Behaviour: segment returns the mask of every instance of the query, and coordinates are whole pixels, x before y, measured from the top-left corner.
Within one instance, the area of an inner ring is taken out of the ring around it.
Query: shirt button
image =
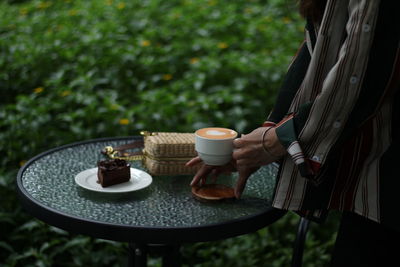
[[[320,162],[321,161],[321,157],[316,155],[315,154],[312,158],[313,161]]]
[[[341,122],[339,121],[335,121],[333,124],[333,128],[340,128],[341,124]]]
[[[368,24],[364,24],[362,27],[362,30],[365,32],[369,32],[371,28],[372,27]]]
[[[358,82],[358,78],[356,76],[352,76],[350,79],[350,83],[352,84],[356,84]]]

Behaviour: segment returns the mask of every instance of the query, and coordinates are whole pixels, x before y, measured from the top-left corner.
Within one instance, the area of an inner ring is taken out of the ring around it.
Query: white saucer
[[[141,170],[133,168],[130,168],[131,173],[131,177],[130,181],[123,183],[103,188],[98,182],[97,172],[98,168],[92,168],[83,171],[79,173],[75,176],[75,182],[80,186],[86,189],[93,191],[108,193],[122,193],[134,191],[142,189],[148,186],[152,183],[152,179],[151,175]]]

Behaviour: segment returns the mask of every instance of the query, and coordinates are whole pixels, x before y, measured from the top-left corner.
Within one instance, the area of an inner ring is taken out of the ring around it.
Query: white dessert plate
[[[131,173],[131,177],[130,181],[123,183],[118,184],[103,188],[98,182],[97,172],[98,168],[92,168],[83,171],[79,173],[75,176],[75,180],[76,184],[86,189],[93,191],[108,193],[122,193],[134,191],[142,189],[148,186],[152,183],[152,179],[151,175],[141,170],[133,168],[130,168]]]

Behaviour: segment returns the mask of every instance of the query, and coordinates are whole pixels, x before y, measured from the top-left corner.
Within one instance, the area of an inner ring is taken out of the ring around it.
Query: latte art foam
[[[204,128],[196,131],[195,134],[201,137],[209,139],[231,139],[236,137],[237,136],[237,132],[233,130],[225,128]]]

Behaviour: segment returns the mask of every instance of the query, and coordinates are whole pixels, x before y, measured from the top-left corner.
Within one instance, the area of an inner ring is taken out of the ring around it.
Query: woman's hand
[[[206,183],[206,180],[209,175],[211,175],[211,178],[215,181],[217,177],[221,174],[228,174],[236,171],[236,165],[235,161],[231,160],[228,164],[221,166],[213,166],[204,164],[200,157],[197,156],[186,163],[186,166],[190,167],[194,166],[198,164],[202,164],[202,165],[192,180],[190,185],[193,186],[197,185],[199,182],[202,185]]]
[[[221,166],[213,166],[204,164],[200,158],[201,157],[195,157],[186,164],[186,166],[194,166],[198,164],[202,164],[202,165],[192,180],[190,185],[195,186],[200,183],[201,185],[205,184],[208,177],[215,181],[220,174],[228,174],[237,171],[236,165],[236,161],[232,159],[228,164]],[[239,172],[239,178],[234,189],[235,195],[236,198],[240,198],[245,186],[247,179],[252,173],[259,168],[242,168]]]
[[[245,167],[258,167],[272,163],[286,154],[285,148],[281,145],[277,136],[275,132],[275,128],[269,127],[261,127],[256,129],[250,133],[234,140],[234,145],[235,149],[233,153],[233,157],[236,161],[237,168],[239,169]],[[264,137],[265,131],[266,133]]]
[[[250,175],[256,171],[262,166],[270,164],[278,159],[286,153],[284,147],[280,144],[275,132],[275,128],[265,127],[259,127],[249,134],[243,135],[239,138],[234,140],[234,145],[235,149],[233,153],[233,158],[236,163],[236,167],[239,173],[239,177],[235,189],[235,194],[238,198],[243,191]],[[269,152],[267,152],[263,146],[266,146]],[[265,135],[263,133],[268,130]]]
[[[235,187],[235,197],[239,199],[251,174],[258,170],[261,166],[269,164],[277,160],[287,152],[281,144],[280,144],[275,132],[275,128],[268,130],[263,139],[263,134],[269,127],[259,127],[249,134],[243,135],[239,138],[235,139],[233,143],[235,148],[233,155],[233,159],[227,164],[223,166],[215,166],[205,165],[199,157],[195,157],[186,164],[186,166],[194,166],[198,164],[203,164],[194,177],[190,185],[194,186],[200,183],[205,185],[208,175],[215,181],[219,174],[238,171],[239,177]],[[267,148],[269,152],[266,152],[263,146],[263,142]]]

